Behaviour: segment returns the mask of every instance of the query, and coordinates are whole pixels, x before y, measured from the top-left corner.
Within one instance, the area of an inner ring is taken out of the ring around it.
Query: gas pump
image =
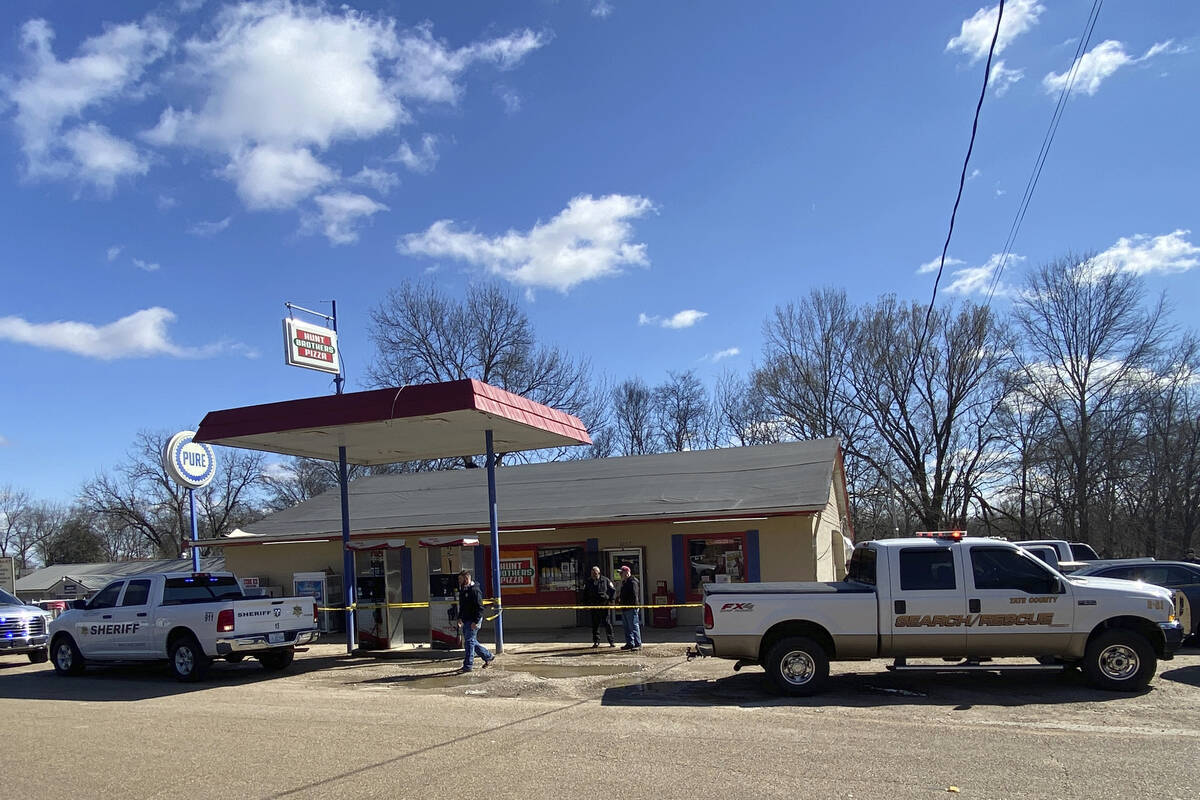
[[[384,542],[353,543],[356,580],[358,591],[357,607],[354,615],[359,645],[362,649],[389,649],[404,642],[404,633],[402,609],[390,607],[402,602],[402,575],[399,552],[404,545],[404,540],[389,540]]]
[[[430,644],[433,649],[453,650],[462,648],[461,632],[458,626],[458,573],[465,568],[470,569],[477,582],[481,582],[475,568],[475,555],[479,540],[472,537],[447,537],[420,538],[419,544],[428,549],[429,585]]]

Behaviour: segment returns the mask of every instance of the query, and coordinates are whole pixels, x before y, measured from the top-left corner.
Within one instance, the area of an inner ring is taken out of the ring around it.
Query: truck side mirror
[[[87,601],[83,599],[77,599],[71,602],[71,608],[78,610],[86,610],[87,606]]]

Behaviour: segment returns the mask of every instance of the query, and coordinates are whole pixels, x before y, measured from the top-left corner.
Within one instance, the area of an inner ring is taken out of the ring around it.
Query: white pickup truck
[[[833,583],[705,584],[704,627],[698,630],[695,655],[734,659],[734,669],[760,663],[783,693],[803,696],[820,690],[828,677],[829,662],[892,657],[894,670],[993,670],[999,667],[984,662],[997,657],[1034,657],[1038,663],[1016,668],[1033,669],[1081,667],[1091,684],[1110,690],[1134,690],[1144,687],[1155,674],[1158,659],[1169,660],[1184,638],[1169,589],[1126,581],[1090,578],[1067,578],[1014,544],[986,538],[933,537],[866,542],[855,547],[846,580]],[[906,659],[925,657],[962,662],[953,666],[909,665]]]
[[[202,680],[214,658],[235,662],[249,656],[257,658],[266,670],[282,670],[292,663],[295,647],[312,641],[317,635],[316,605],[312,597],[245,599],[238,581],[230,572],[196,573],[175,572],[137,575],[111,582],[88,601],[78,601],[50,624],[50,654],[55,670],[62,675],[79,675],[87,663],[167,660],[176,677],[184,681]]]

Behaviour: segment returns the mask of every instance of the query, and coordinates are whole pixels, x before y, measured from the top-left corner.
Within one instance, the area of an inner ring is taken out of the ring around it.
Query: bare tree
[[[1065,523],[1069,535],[1093,542],[1093,504],[1097,497],[1104,460],[1100,456],[1101,445],[1113,431],[1111,425],[1125,421],[1141,398],[1139,387],[1154,371],[1156,358],[1169,331],[1164,321],[1164,301],[1145,306],[1143,288],[1138,278],[1096,262],[1094,258],[1068,256],[1033,270],[1027,277],[1025,290],[1017,299],[1014,312],[1027,348],[1022,367],[1025,392],[1050,414],[1056,442],[1071,478],[1068,490],[1063,493]],[[1118,544],[1110,539],[1104,543],[1109,550]]]
[[[707,392],[693,370],[681,372],[668,371],[668,379],[654,389],[652,395],[653,419],[659,440],[667,451],[678,452],[703,448],[706,438],[706,432],[711,426],[709,421],[710,413]]]
[[[622,455],[641,455],[658,451],[653,423],[654,411],[654,403],[653,392],[646,383],[639,378],[632,378],[624,381],[616,386],[611,393],[612,413],[616,451]]]
[[[603,400],[593,388],[587,361],[573,359],[559,349],[539,344],[530,321],[511,294],[495,283],[472,285],[461,302],[450,298],[429,283],[410,282],[395,290],[372,312],[370,336],[376,348],[375,361],[367,368],[370,384],[379,387],[475,378],[578,417],[589,427],[602,416]],[[561,450],[539,453],[540,458],[567,458],[570,453]],[[464,466],[475,466],[473,459],[463,459]]]
[[[713,413],[713,446],[747,446],[780,442],[783,428],[772,417],[768,401],[761,386],[752,380],[747,380],[727,370],[718,378],[714,392]]]
[[[61,518],[55,530],[51,532],[38,544],[43,565],[109,562],[111,554],[106,550],[103,537],[96,528],[97,516],[80,507],[76,506],[68,510]]]
[[[33,503],[30,495],[27,491],[14,488],[10,485],[0,486],[0,556],[15,556],[20,566],[24,566],[25,554],[22,547],[22,531],[27,528],[33,508]]]

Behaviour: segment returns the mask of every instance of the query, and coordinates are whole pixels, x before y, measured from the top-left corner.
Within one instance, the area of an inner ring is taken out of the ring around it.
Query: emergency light
[[[956,541],[961,539],[968,533],[964,530],[948,530],[944,531],[934,531],[916,532],[914,536],[925,538],[950,539]]]

